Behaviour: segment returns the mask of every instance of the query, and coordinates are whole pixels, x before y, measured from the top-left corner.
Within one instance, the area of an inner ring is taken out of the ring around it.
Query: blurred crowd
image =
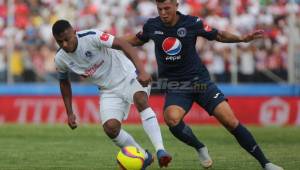
[[[58,19],[68,19],[77,30],[97,28],[115,35],[122,36],[130,33],[135,34],[142,29],[142,25],[148,18],[157,16],[157,10],[154,0],[0,0],[0,82],[5,82],[7,78],[7,70],[9,70],[15,82],[49,82],[56,81],[56,71],[54,63],[54,58],[57,48],[51,32],[52,24]],[[266,33],[266,38],[252,43],[226,44],[208,41],[202,38],[198,38],[197,47],[201,58],[209,70],[213,79],[218,82],[230,82],[232,69],[238,69],[238,78],[240,82],[273,82],[287,80],[288,54],[289,41],[293,38],[299,41],[300,15],[300,0],[295,0],[296,5],[289,5],[288,0],[234,0],[236,13],[231,13],[233,0],[179,0],[179,11],[185,14],[189,14],[201,17],[211,26],[221,30],[226,30],[236,34],[246,34],[256,29],[264,29]],[[139,54],[144,63],[146,69],[155,76],[157,68],[155,58],[153,43],[147,43],[144,47],[138,48]],[[295,14],[295,30],[291,31],[289,21],[291,12]],[[72,75],[72,79],[76,81],[84,81],[79,77]],[[296,48],[297,57],[299,58],[299,44]],[[237,56],[236,65],[233,59],[233,55]]]

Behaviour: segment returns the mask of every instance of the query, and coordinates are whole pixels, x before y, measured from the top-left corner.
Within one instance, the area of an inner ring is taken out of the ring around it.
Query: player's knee
[[[238,126],[239,122],[237,119],[233,119],[233,120],[228,121],[224,124],[222,125],[226,126],[224,127],[230,131],[234,130],[237,126]]]
[[[103,128],[105,132],[107,135],[108,136],[112,139],[117,137],[119,133],[121,128],[121,124],[118,120],[112,119],[107,121],[103,124]]]
[[[144,92],[138,92],[134,94],[134,103],[138,111],[140,112],[144,110],[149,107],[148,102],[148,97],[146,93]]]
[[[164,114],[164,119],[166,124],[170,127],[172,127],[178,125],[183,118],[184,116],[184,111],[180,109],[168,107],[165,111]]]
[[[170,127],[173,127],[180,123],[181,119],[182,118],[172,116],[165,114],[164,115],[164,120],[166,124]]]
[[[166,124],[170,127],[173,127],[179,124],[180,123],[180,119],[165,119]]]

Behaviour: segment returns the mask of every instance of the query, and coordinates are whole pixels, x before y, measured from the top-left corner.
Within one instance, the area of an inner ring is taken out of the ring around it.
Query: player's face
[[[56,41],[60,48],[61,48],[65,51],[70,53],[75,51],[77,47],[77,41],[76,32],[73,28],[69,28],[65,30],[65,31],[58,35],[54,35]]]
[[[157,7],[159,15],[161,19],[165,24],[169,25],[173,26],[172,25],[176,24],[176,12],[178,7],[178,3],[172,2],[171,0],[167,0],[163,2],[157,2]]]

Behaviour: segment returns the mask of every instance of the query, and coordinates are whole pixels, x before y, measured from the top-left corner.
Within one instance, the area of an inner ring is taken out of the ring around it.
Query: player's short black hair
[[[70,23],[66,20],[65,20],[62,19],[57,21],[53,24],[52,29],[52,34],[54,35],[58,35],[63,32],[67,29],[72,27]]]
[[[165,0],[157,0],[155,1],[161,3],[167,1]],[[169,0],[173,3],[177,3],[177,0]]]

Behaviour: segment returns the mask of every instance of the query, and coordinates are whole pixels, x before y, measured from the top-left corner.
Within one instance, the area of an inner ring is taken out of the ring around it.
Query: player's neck
[[[70,52],[73,53],[77,50],[78,46],[78,38],[76,38],[75,47],[73,51]]]

